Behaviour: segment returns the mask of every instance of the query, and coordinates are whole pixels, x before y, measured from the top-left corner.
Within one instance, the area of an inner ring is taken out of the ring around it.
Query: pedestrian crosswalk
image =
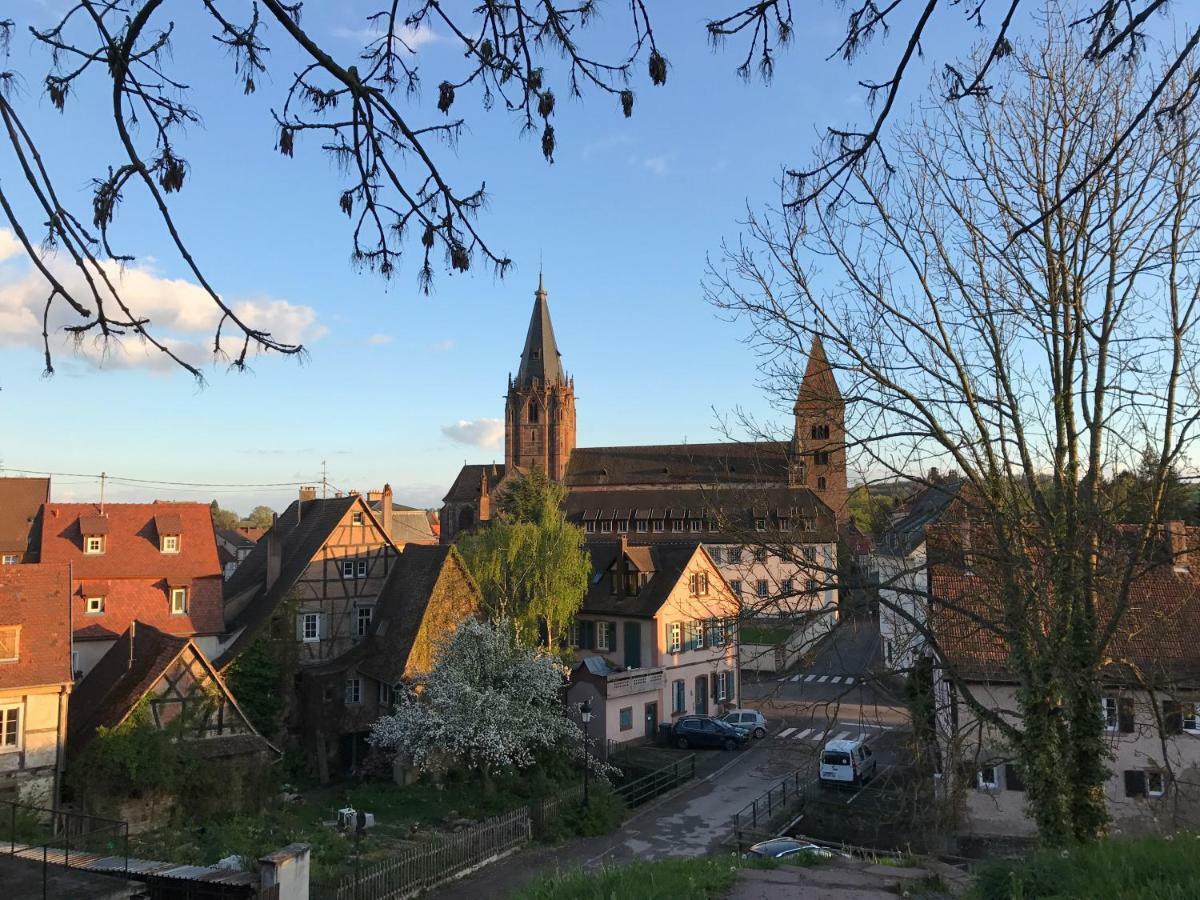
[[[777,677],[777,682],[804,683],[812,683],[849,686],[856,684],[858,680],[856,676],[846,675],[819,674],[815,673],[810,674],[801,673],[790,676]]]
[[[831,740],[866,740],[878,733],[854,730],[836,730],[819,726],[806,728],[790,727],[778,732],[774,737],[779,740],[810,742],[814,743]]]

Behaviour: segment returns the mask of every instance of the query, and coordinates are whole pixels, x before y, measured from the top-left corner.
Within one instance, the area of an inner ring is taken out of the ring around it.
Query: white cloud
[[[454,348],[457,343],[452,339],[446,339],[432,344],[429,349],[433,352],[438,353],[448,352]]]
[[[135,317],[149,320],[146,330],[180,357],[201,368],[212,359],[212,341],[222,313],[202,288],[187,280],[161,277],[147,264],[123,267],[105,262],[103,270]],[[64,326],[80,324],[84,321],[59,298],[50,311],[51,350],[58,362],[69,356],[99,368],[143,368],[164,372],[177,370],[177,364],[127,328],[125,335],[104,340],[98,332],[87,332],[75,347],[73,338],[62,330]],[[42,316],[49,291],[42,275],[30,266],[18,274],[0,278],[0,346],[42,347]],[[326,334],[313,308],[267,295],[225,299],[229,306],[247,326],[270,333],[274,339],[284,343],[311,343]],[[51,255],[46,261],[57,278],[87,306],[94,302],[77,269]],[[222,330],[226,352],[235,353],[240,349],[237,329],[227,322]],[[112,319],[121,316],[115,300],[104,290],[105,307]],[[0,232],[0,259],[3,253],[5,232]]]
[[[641,167],[656,175],[661,176],[667,172],[668,166],[668,162],[666,158],[662,156],[656,156],[654,157],[648,157],[641,160]]]
[[[17,238],[14,232],[8,229],[0,228],[0,262],[3,262],[24,252],[24,248]]]
[[[463,419],[452,425],[442,426],[441,430],[443,434],[455,442],[484,448],[497,448],[501,446],[504,435],[504,427],[501,419],[489,418],[484,418],[471,421]]]
[[[414,27],[397,23],[398,28],[392,33],[409,48],[411,52],[416,53],[420,47],[440,41],[442,37],[424,24]],[[383,29],[375,27],[375,23],[372,22],[361,28],[338,27],[333,30],[334,36],[357,43],[365,47],[382,37],[384,33]]]
[[[394,338],[388,334],[377,333],[369,336],[366,340],[367,345],[378,346],[389,344],[393,342]]]

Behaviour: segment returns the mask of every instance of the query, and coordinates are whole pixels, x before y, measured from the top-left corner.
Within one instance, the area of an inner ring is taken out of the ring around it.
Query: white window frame
[[[180,551],[180,536],[176,534],[167,534],[160,537],[160,551],[164,554],[178,554]]]
[[[637,533],[647,533],[648,529],[648,525],[647,521],[643,519],[636,520],[636,529]]]
[[[344,690],[344,699],[345,705],[360,705],[362,701],[361,679],[358,676],[346,679]]]
[[[342,578],[354,578],[355,566],[355,560],[346,558],[342,560]]]
[[[378,701],[380,706],[391,708],[394,702],[394,688],[385,682],[379,682]]]
[[[572,648],[580,648],[581,644],[581,627],[579,621],[577,620],[571,622],[568,628],[568,642]]]
[[[611,533],[612,529],[612,521],[607,519],[600,521],[600,533]]]
[[[84,551],[85,555],[100,555],[104,553],[105,547],[105,539],[103,535],[84,535]]]
[[[355,575],[356,578],[364,578],[368,577],[369,569],[369,560],[363,559],[356,560]]]
[[[186,615],[188,611],[188,589],[185,587],[170,587],[170,611],[172,615]]]
[[[754,523],[755,531],[761,532],[766,530],[766,518],[756,518]]]
[[[709,586],[708,573],[702,572],[697,574],[697,594],[700,596],[707,596],[709,592]]]
[[[301,641],[304,643],[312,643],[319,642],[320,638],[320,614],[311,612],[300,613],[301,619]],[[312,625],[312,634],[310,637],[308,626],[311,621]]]
[[[595,532],[595,523],[593,520],[589,520],[584,523],[585,525],[585,532],[590,534]]]
[[[676,622],[672,622],[669,627],[670,638],[669,639],[668,652],[674,654],[682,653],[682,623]]]
[[[684,519],[672,519],[672,531],[681,533],[684,529]]]
[[[759,599],[765,599],[769,598],[769,585],[767,579],[757,579],[756,596]]]
[[[13,565],[18,564],[20,558],[18,554],[4,554],[0,559],[0,564],[5,565]]]
[[[620,534],[628,533],[628,519],[623,519],[621,520],[617,520],[616,525],[616,532]]]
[[[1165,795],[1167,782],[1166,773],[1158,769],[1145,769],[1146,783],[1146,793],[1147,797],[1161,797]],[[1158,790],[1152,788],[1152,779],[1157,779],[1158,783]]]
[[[91,615],[104,614],[105,598],[102,596],[88,596],[85,602],[85,613]]]
[[[357,637],[364,637],[369,633],[371,624],[373,620],[374,606],[357,606],[355,614],[355,633]]]
[[[691,533],[700,533],[703,528],[703,522],[699,519],[692,519],[689,524]]]
[[[1200,703],[1191,702],[1182,704],[1181,715],[1183,732],[1194,735],[1200,735]]]
[[[984,790],[998,790],[1000,782],[999,765],[994,765],[977,769],[977,784],[979,789]],[[992,776],[990,780],[984,777],[984,773],[990,771]]]
[[[719,529],[719,525],[718,521],[714,518],[707,519],[707,530],[710,532],[717,532]]]
[[[1106,695],[1101,698],[1101,713],[1105,732],[1116,732],[1119,727],[1119,705],[1118,698],[1114,695]]]
[[[732,594],[736,597],[740,597],[742,593],[743,583],[741,579],[732,579],[729,583]]]
[[[6,626],[0,629],[1,630],[7,632],[11,631],[14,636],[13,649],[13,655],[0,657],[0,662],[15,662],[20,660],[20,648],[21,626],[17,625],[15,626]]]
[[[615,626],[611,623],[602,621],[596,623],[596,631],[595,650],[610,652],[614,650],[610,637],[615,631]]]
[[[23,707],[20,703],[0,705],[0,753],[19,752],[23,749],[23,728],[24,724]],[[8,724],[11,718],[15,718],[16,722],[15,736],[13,744],[7,743]]]
[[[352,512],[351,517],[351,525],[364,525],[364,515],[361,510]]]
[[[652,522],[652,529],[654,533],[664,533],[664,520],[660,519],[653,519]]]
[[[717,701],[724,701],[728,699],[728,672],[720,670],[717,674]]]

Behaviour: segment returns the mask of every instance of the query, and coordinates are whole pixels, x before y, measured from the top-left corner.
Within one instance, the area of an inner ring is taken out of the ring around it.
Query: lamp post
[[[591,708],[591,701],[589,697],[581,704],[580,709],[581,719],[583,726],[583,737],[584,759],[583,801],[585,807],[589,805],[588,782],[588,772],[590,760],[588,746],[588,727],[592,717]]]

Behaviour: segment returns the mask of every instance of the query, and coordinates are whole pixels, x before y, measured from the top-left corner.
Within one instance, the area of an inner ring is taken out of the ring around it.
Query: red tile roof
[[[20,626],[18,653],[20,658],[14,662],[0,663],[0,690],[39,685],[68,683],[72,681],[69,598],[70,592],[69,571],[67,565],[27,564],[0,567],[0,627],[13,625]]]
[[[36,548],[36,540],[30,541],[37,536],[36,517],[41,506],[49,500],[50,478],[12,478],[0,478],[0,552],[25,554],[28,550]],[[27,558],[22,561],[33,561]]]
[[[214,634],[223,632],[222,571],[208,504],[156,502],[143,504],[105,504],[103,516],[107,528],[104,554],[84,555],[82,521],[92,527],[89,520],[102,514],[95,504],[47,504],[43,516],[41,538],[43,562],[70,562],[73,567],[76,638],[112,638],[124,632],[135,618],[175,635]],[[170,611],[170,587],[188,587],[188,614],[174,616]],[[160,552],[160,528],[180,529],[161,533],[179,533],[179,553]],[[104,596],[104,613],[86,614],[87,596]],[[104,588],[103,593],[89,593]]]

